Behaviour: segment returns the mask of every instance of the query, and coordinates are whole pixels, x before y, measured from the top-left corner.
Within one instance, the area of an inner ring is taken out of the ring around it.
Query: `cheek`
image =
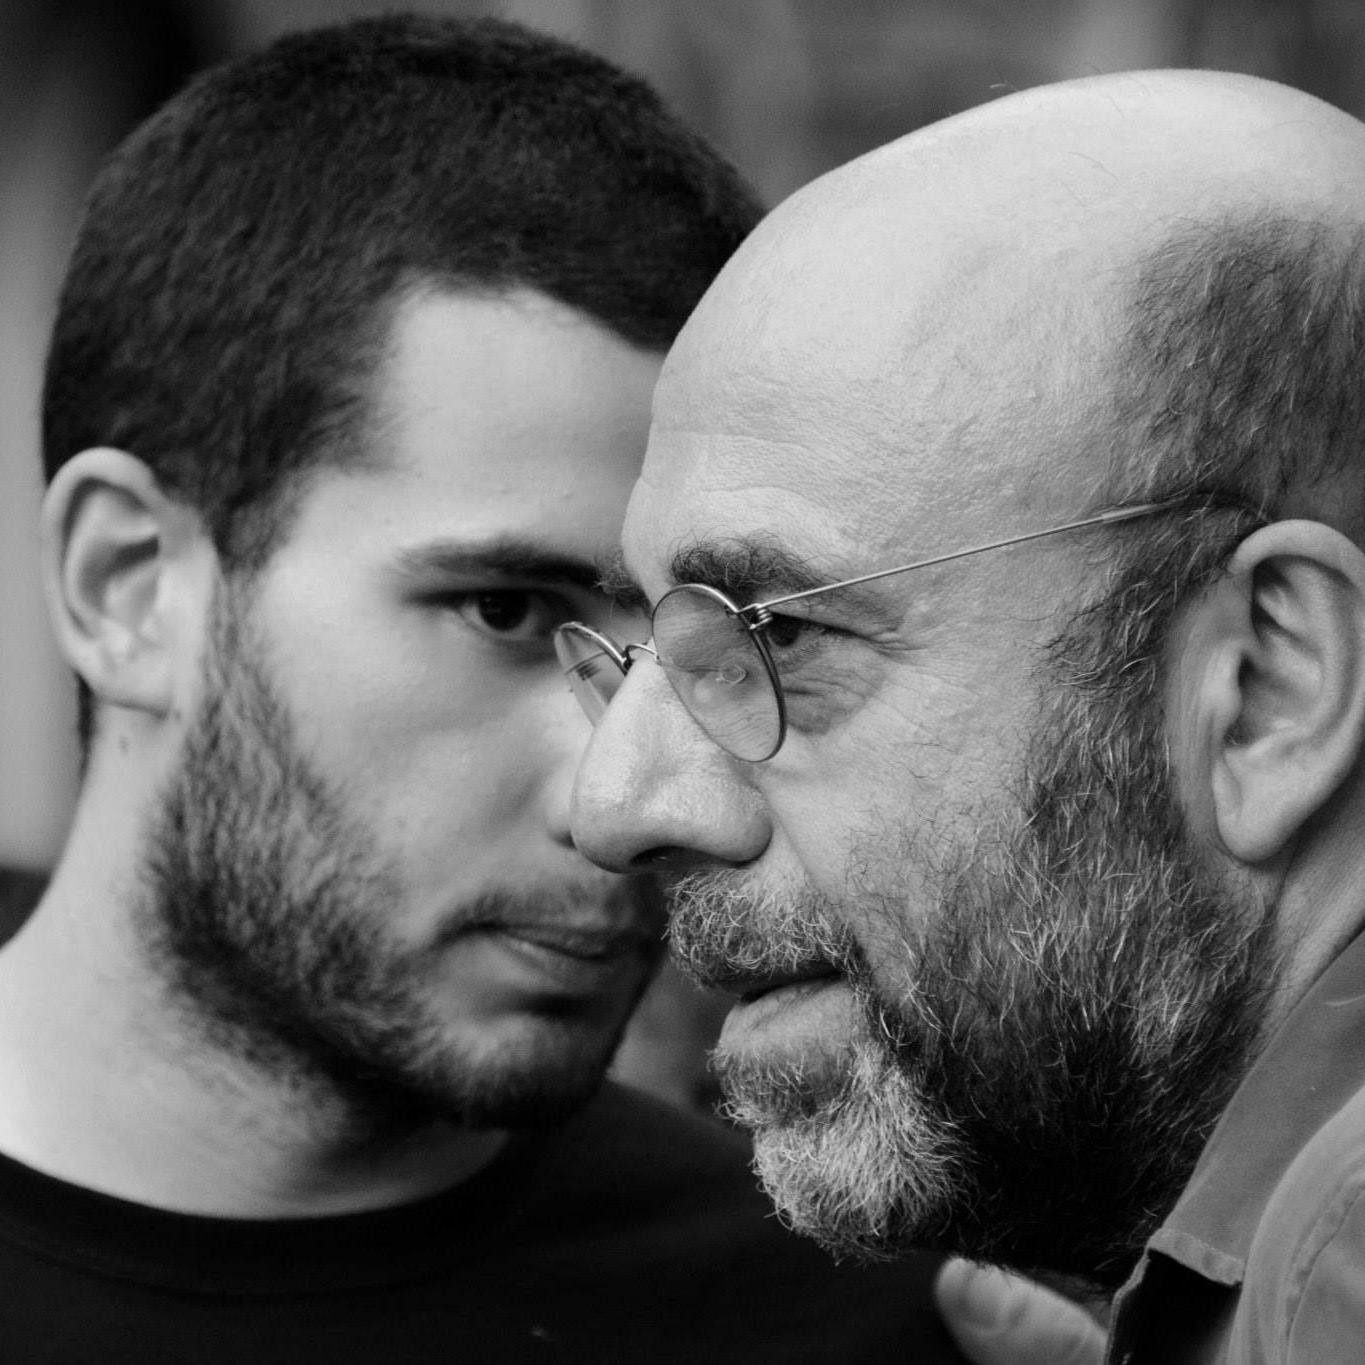
[[[992,789],[1016,747],[1012,733],[1016,719],[984,691],[961,680],[920,675],[869,698],[849,721],[823,735],[790,734],[785,750],[774,762],[773,803],[783,824],[804,829],[802,843],[827,843],[842,829],[845,844],[863,830],[934,824],[950,812],[972,805]]]
[[[421,816],[436,822],[448,821],[454,807],[478,807],[499,813],[524,793],[531,778],[528,744],[534,724],[506,685],[500,692],[458,688],[448,678],[442,686],[421,686],[409,681],[388,686],[368,680],[335,705],[330,705],[301,727],[310,747],[361,802],[373,805],[380,819],[394,803],[415,806]]]
[[[448,612],[427,604],[397,603],[362,593],[333,590],[334,609],[329,613],[324,585],[316,584],[316,598],[324,604],[305,621],[281,621],[273,632],[272,657],[279,675],[287,678],[293,694],[315,718],[315,739],[347,753],[371,751],[380,759],[387,748],[403,749],[442,736],[468,736],[470,741],[506,722],[524,671],[511,667]]]
[[[912,694],[882,695],[870,702],[843,735],[828,735],[806,745],[801,740],[777,757],[764,792],[775,822],[770,864],[775,874],[812,889],[842,906],[879,977],[900,982],[906,965],[905,943],[937,915],[941,891],[934,869],[996,836],[1003,820],[1008,820],[1038,698],[1027,686],[1008,696],[988,695],[983,687],[941,674],[916,678]]]
[[[416,612],[403,621],[329,621],[324,613],[290,638],[288,648],[273,650],[275,677],[293,712],[303,748],[367,819],[386,827],[399,820],[414,837],[429,829],[448,839],[474,813],[503,814],[525,786],[525,766],[520,753],[534,720],[523,713],[520,692],[529,691],[530,671],[498,670],[440,614]]]

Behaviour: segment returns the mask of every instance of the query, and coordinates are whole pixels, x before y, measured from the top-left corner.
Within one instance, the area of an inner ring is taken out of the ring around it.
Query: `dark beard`
[[[355,1142],[378,1140],[440,1118],[471,1127],[511,1127],[558,1121],[598,1089],[628,1012],[613,1029],[571,1018],[544,1020],[527,1046],[489,1047],[480,1037],[453,1038],[424,1001],[424,988],[433,990],[443,947],[467,925],[516,917],[517,896],[496,892],[451,911],[436,943],[413,949],[395,943],[382,929],[383,907],[401,903],[402,879],[361,822],[302,754],[287,709],[274,694],[240,608],[228,594],[216,604],[205,672],[205,705],[187,736],[181,764],[148,837],[139,923],[149,959],[191,1028],[220,1053],[241,1059],[300,1095],[318,1113],[340,1117]]]
[[[800,894],[782,903],[749,896],[724,873],[689,878],[677,888],[672,933],[683,966],[708,985],[740,973],[830,964],[852,981],[861,1011],[854,1038],[832,1038],[819,1057],[717,1056],[721,1082],[735,1117],[754,1131],[758,1173],[786,1220],[842,1257],[889,1258],[926,1244],[1030,1271],[1054,1271],[1111,1290],[1129,1274],[1147,1238],[1176,1200],[1256,1044],[1263,1004],[1277,973],[1272,921],[1213,880],[1184,834],[1166,771],[1160,714],[1149,681],[1142,696],[1065,697],[1033,743],[1015,802],[992,816],[972,842],[930,850],[895,835],[855,852],[846,903]],[[873,970],[846,925],[895,926],[904,958]],[[939,899],[932,915],[906,910],[895,892],[900,867],[928,868]]]

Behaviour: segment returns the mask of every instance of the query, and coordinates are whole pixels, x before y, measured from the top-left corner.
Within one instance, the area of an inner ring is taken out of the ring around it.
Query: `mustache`
[[[810,976],[833,970],[857,980],[863,973],[862,955],[850,931],[836,918],[831,901],[804,887],[785,894],[755,889],[743,883],[742,874],[722,871],[691,872],[672,883],[668,890],[669,933],[672,956],[682,971],[701,986],[738,994],[764,981]]]

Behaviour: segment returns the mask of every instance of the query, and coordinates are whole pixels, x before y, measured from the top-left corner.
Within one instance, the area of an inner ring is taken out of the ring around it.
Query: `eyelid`
[[[442,608],[460,618],[468,627],[489,638],[511,643],[547,640],[557,626],[573,617],[577,605],[565,594],[534,588],[499,586],[484,586],[479,588],[456,589],[437,594],[435,599]],[[480,619],[480,602],[497,597],[526,598],[526,619],[503,629]]]
[[[905,619],[910,603],[904,596],[899,598],[893,593],[857,586],[851,588],[831,587],[831,591],[788,602],[775,602],[768,610],[773,617],[788,616],[810,621],[827,629],[872,640],[881,639],[899,630]],[[769,594],[770,601],[780,595]]]
[[[819,599],[808,599],[782,607],[769,613],[772,622],[795,621],[802,627],[807,640],[813,647],[816,636],[839,637],[849,641],[857,641],[879,649],[897,646],[904,615],[894,617],[886,612],[879,612],[871,619],[860,619],[849,612],[832,611],[825,613],[818,611]]]
[[[823,604],[817,599],[813,601],[802,601],[770,609],[763,608],[764,616],[770,621],[791,620],[828,629],[841,629],[841,623],[835,619],[839,613],[819,610]]]
[[[451,602],[498,595],[519,595],[544,599],[556,597],[565,601],[570,600],[568,594],[530,585],[498,582],[448,586],[434,589],[427,595],[435,600]]]
[[[458,581],[452,581],[434,586],[424,595],[434,599],[449,601],[494,594],[522,594],[529,597],[572,603],[582,600],[593,600],[597,595],[594,590],[562,582],[553,583],[492,577]]]

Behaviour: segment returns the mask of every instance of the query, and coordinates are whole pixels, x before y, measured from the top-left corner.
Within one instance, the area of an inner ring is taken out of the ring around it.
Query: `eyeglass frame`
[[[939,555],[753,603],[740,607],[723,591],[702,583],[677,584],[664,593],[650,611],[651,639],[654,614],[668,597],[680,591],[700,592],[716,600],[728,614],[743,623],[766,670],[777,708],[778,721],[777,738],[770,752],[757,759],[740,759],[745,762],[766,762],[779,752],[787,734],[787,713],[784,690],[771,651],[762,633],[773,620],[772,608],[908,572],[1078,530],[1136,520],[1192,504],[1197,500],[1185,495],[1162,500],[1121,506],[1081,519]],[[667,665],[651,642],[636,642],[620,646],[599,631],[578,621],[562,623],[555,631],[556,640],[565,632],[578,633],[602,649],[625,679],[638,655],[647,654],[663,667]],[[712,735],[674,688],[675,695],[710,740],[727,753],[732,752]]]

